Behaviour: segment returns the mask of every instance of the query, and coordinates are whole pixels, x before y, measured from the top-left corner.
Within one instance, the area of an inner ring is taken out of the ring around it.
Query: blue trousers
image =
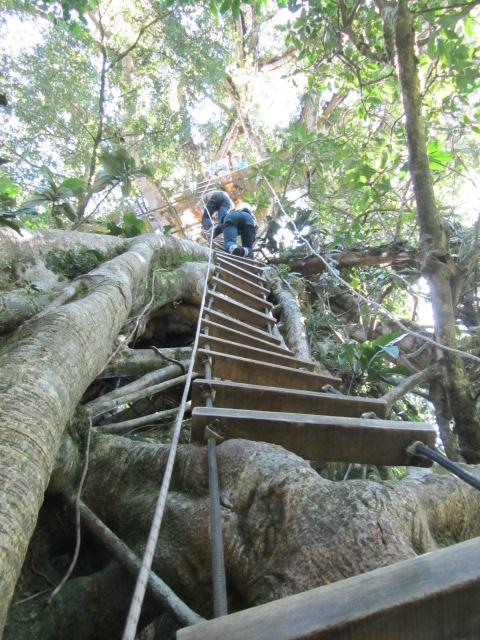
[[[252,249],[253,243],[255,239],[255,229],[253,217],[248,211],[232,211],[225,216],[223,223],[224,247],[228,251],[231,246],[236,244],[238,234],[240,234],[243,247],[250,249]]]

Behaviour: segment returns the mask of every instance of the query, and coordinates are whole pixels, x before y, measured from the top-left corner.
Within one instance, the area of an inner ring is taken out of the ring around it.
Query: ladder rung
[[[215,377],[232,381],[278,387],[320,391],[325,384],[340,385],[341,379],[329,375],[325,375],[264,362],[257,360],[224,354],[212,350],[198,349],[197,354],[197,361],[195,370],[199,373],[203,372],[202,360],[206,357],[211,356],[212,377]]]
[[[208,343],[210,349],[216,352],[238,356],[240,357],[253,359],[294,368],[304,369],[312,372],[314,368],[314,363],[298,359],[291,355],[284,355],[268,350],[258,348],[231,341],[213,337],[214,336],[201,334],[199,338],[200,344],[204,349]]]
[[[259,272],[262,272],[266,265],[265,263],[249,258],[234,255],[227,252],[223,250],[220,255],[228,260],[232,261],[241,265],[246,269],[250,268]]]
[[[241,438],[278,444],[308,460],[315,460],[385,465],[408,465],[410,460],[405,448],[414,441],[420,441],[431,447],[435,447],[436,431],[430,424],[422,423],[316,415],[300,413],[290,413],[209,407],[195,407],[192,412],[192,427],[191,436],[193,441],[204,442],[204,427],[216,420],[215,430],[223,439]]]
[[[267,296],[270,294],[270,290],[230,271],[215,264],[215,274],[225,282],[244,289],[255,295],[260,297],[264,295]]]
[[[222,267],[247,279],[254,283],[258,284],[262,286],[265,285],[266,281],[263,277],[255,274],[245,269],[238,265],[224,259],[218,254],[216,254],[215,259],[215,264]]]
[[[210,380],[198,379],[193,382],[193,406],[203,405],[200,389],[210,386],[215,392],[214,406],[239,409],[245,408],[266,411],[309,413],[350,417],[359,417],[366,412],[374,412],[380,419],[385,418],[387,406],[384,400],[365,397],[347,396],[294,389],[289,389],[221,380]]]
[[[453,545],[336,582],[182,629],[177,632],[177,640],[295,640],[421,640],[477,639],[480,626],[480,537]]]
[[[205,333],[208,329],[208,334],[224,340],[231,340],[242,344],[272,351],[285,355],[293,355],[292,351],[278,345],[278,342],[269,341],[257,336],[225,326],[220,322],[216,322],[203,318],[202,321],[202,331]],[[264,336],[273,337],[269,334],[264,334]]]
[[[281,339],[265,330],[259,328],[234,318],[219,311],[212,309],[206,308],[204,312],[204,317],[219,323],[229,328],[232,328],[243,332],[248,333],[254,337],[257,337],[278,346],[281,344]]]
[[[208,295],[209,297],[208,308],[220,311],[246,322],[265,329],[269,326],[273,326],[276,322],[274,318],[270,315],[254,310],[243,304],[209,290]]]
[[[212,277],[211,282],[212,286],[215,285],[215,292],[226,295],[239,302],[255,309],[263,311],[270,310],[273,306],[271,303],[262,298],[252,294],[245,290],[229,283],[218,277]]]

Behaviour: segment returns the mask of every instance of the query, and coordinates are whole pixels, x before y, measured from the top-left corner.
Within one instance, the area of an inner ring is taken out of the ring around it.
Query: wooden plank
[[[226,439],[241,438],[278,444],[306,459],[327,461],[387,465],[405,465],[410,462],[405,448],[414,441],[420,441],[431,447],[435,447],[436,433],[431,425],[422,423],[316,415],[311,414],[262,411],[198,406],[193,410],[191,435],[192,441],[202,442],[205,426],[215,421],[215,431]]]
[[[266,264],[257,260],[249,258],[234,255],[228,252],[224,251],[218,252],[222,257],[235,263],[241,266],[246,269],[252,269],[252,272],[257,273],[261,273],[266,266]]]
[[[244,269],[240,266],[224,259],[220,255],[216,254],[214,264],[222,267],[243,277],[244,278],[262,286],[266,285],[266,280],[261,276],[259,276]]]
[[[215,292],[226,295],[243,304],[251,308],[259,310],[263,312],[270,312],[273,306],[271,303],[262,298],[252,294],[245,290],[229,283],[224,281],[222,278],[214,277],[211,280],[211,286],[215,288]]]
[[[285,354],[280,354],[272,351],[249,346],[234,341],[217,338],[210,335],[201,334],[199,338],[200,347],[206,348],[205,345],[208,344],[210,349],[216,352],[257,360],[269,363],[279,364],[284,366],[312,371],[314,370],[314,363],[298,359],[291,355]]]
[[[281,341],[280,338],[254,326],[222,313],[213,309],[206,308],[204,312],[204,318],[209,319],[230,328],[243,332],[271,343],[280,346]]]
[[[259,297],[270,295],[270,290],[267,288],[253,282],[236,274],[231,271],[217,265],[215,265],[215,274],[219,276],[224,282],[227,282],[243,289]]]
[[[203,405],[200,389],[207,384],[215,390],[215,406],[220,407],[240,409],[253,409],[267,411],[308,413],[349,417],[359,417],[366,412],[374,412],[380,418],[385,418],[387,406],[385,402],[379,399],[315,392],[293,389],[289,389],[218,380],[209,381],[198,378],[193,384],[192,406]]]
[[[289,355],[293,356],[293,352],[290,350],[278,345],[277,343],[270,342],[247,333],[230,328],[220,323],[213,322],[203,317],[202,322],[202,332],[224,340],[230,340],[241,344],[271,351],[285,355]]]
[[[268,363],[257,360],[228,355],[210,350],[198,349],[197,354],[197,360],[203,360],[207,354],[212,356],[212,377],[245,383],[287,388],[292,388],[315,391],[320,391],[325,384],[331,384],[338,387],[341,383],[341,379],[328,375],[324,375],[280,365]],[[196,371],[201,373],[204,369],[200,362],[196,366]]]
[[[272,316],[258,311],[224,296],[218,294],[212,290],[208,290],[208,294],[209,300],[208,304],[210,309],[217,310],[232,316],[235,318],[266,330],[269,326],[273,326],[276,322]]]
[[[427,640],[473,640],[479,637],[480,623],[480,537],[363,574],[239,612],[182,629],[177,632],[177,640]]]

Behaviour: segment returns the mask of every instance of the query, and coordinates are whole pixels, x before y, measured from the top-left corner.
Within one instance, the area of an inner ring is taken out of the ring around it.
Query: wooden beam
[[[470,540],[322,587],[179,630],[177,640],[351,640],[473,640],[479,637],[480,621],[480,537]]]
[[[243,277],[244,278],[262,286],[266,285],[266,280],[261,276],[255,274],[230,261],[228,261],[219,254],[215,254],[215,264],[224,268]]]
[[[247,270],[251,270],[252,273],[261,274],[266,266],[266,264],[262,262],[249,258],[242,257],[231,254],[225,251],[218,252],[221,257],[228,261],[238,265]]]
[[[211,278],[211,287],[215,286],[215,292],[221,294],[226,295],[243,304],[252,308],[263,312],[272,310],[273,305],[261,297],[256,296],[244,289],[227,282],[222,278],[215,277]]]
[[[264,295],[267,296],[270,294],[270,290],[243,277],[217,265],[215,265],[215,274],[222,278],[223,281],[232,284],[245,290],[259,297]]]
[[[214,406],[219,407],[241,409],[254,407],[258,410],[267,411],[308,413],[349,417],[359,417],[366,412],[374,412],[381,419],[385,417],[387,405],[383,400],[364,397],[348,396],[274,387],[219,380],[211,380],[197,379],[192,386],[192,406],[204,405],[201,390],[207,386],[215,391],[215,397]]]
[[[230,328],[220,323],[213,322],[203,317],[201,328],[203,333],[225,340],[229,340],[235,342],[245,345],[271,351],[288,356],[289,355],[293,357],[293,351],[280,346],[272,341],[270,342],[247,333]]]
[[[284,355],[272,351],[249,346],[234,341],[217,338],[210,335],[201,334],[199,338],[200,347],[206,348],[207,343],[211,350],[220,353],[232,355],[255,360],[260,360],[264,362],[282,365],[288,367],[313,371],[314,367],[314,363],[298,359],[291,355]]]
[[[325,384],[331,384],[338,387],[341,383],[341,379],[333,376],[315,373],[253,359],[224,354],[212,350],[198,349],[197,354],[197,361],[194,371],[203,372],[202,362],[206,357],[211,356],[212,377],[241,382],[277,387],[301,389],[313,391],[320,391]]]
[[[270,315],[260,312],[230,298],[218,294],[212,290],[208,290],[209,303],[208,304],[208,309],[217,310],[232,316],[235,318],[263,329],[267,329],[267,327],[276,324],[276,320]]]
[[[308,460],[314,460],[385,465],[407,465],[411,461],[406,451],[407,446],[417,440],[433,448],[436,440],[436,432],[430,424],[422,423],[316,415],[299,413],[289,413],[213,407],[196,407],[192,412],[192,426],[191,435],[192,441],[204,442],[204,427],[214,423],[216,432],[226,439],[240,438],[277,444]],[[422,461],[420,466],[431,466]]]
[[[247,333],[253,336],[276,345],[279,346],[281,341],[278,337],[254,326],[231,317],[213,309],[207,308],[204,313],[204,317],[230,328]]]

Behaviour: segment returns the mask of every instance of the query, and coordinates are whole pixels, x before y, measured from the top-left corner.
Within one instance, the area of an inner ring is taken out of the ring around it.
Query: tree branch
[[[412,375],[403,382],[381,397],[387,404],[388,410],[392,407],[394,403],[415,387],[426,382],[431,380],[441,374],[441,368],[439,364],[435,364],[430,367]]]

